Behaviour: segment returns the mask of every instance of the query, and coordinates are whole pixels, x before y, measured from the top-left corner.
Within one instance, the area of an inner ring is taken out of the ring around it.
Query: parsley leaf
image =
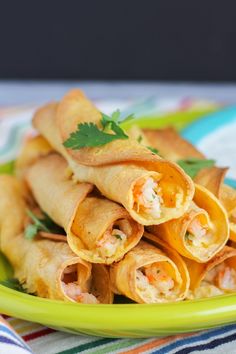
[[[128,139],[128,137],[123,130],[119,125],[122,122],[132,119],[134,115],[130,115],[121,120],[121,114],[119,110],[113,112],[111,116],[102,113],[101,123],[102,127],[102,130],[99,129],[97,125],[91,122],[78,124],[76,131],[71,133],[70,136],[63,144],[65,147],[70,148],[74,150],[78,150],[85,147],[94,147],[106,145],[106,144],[118,139]],[[114,133],[109,133],[111,131]]]
[[[0,284],[12,289],[18,291],[25,293],[26,293],[26,291],[22,286],[18,279],[14,278],[11,278],[7,279],[0,281]]]
[[[25,230],[25,234],[24,235],[26,239],[31,240],[39,233],[37,232],[43,231],[49,233],[55,233],[64,234],[64,232],[62,228],[57,225],[50,219],[48,215],[44,213],[43,218],[38,218],[31,210],[27,209],[27,213],[30,218],[33,222],[33,223],[28,225]]]
[[[187,158],[189,159],[178,160],[177,163],[191,178],[193,178],[197,175],[199,171],[205,168],[211,167],[215,165],[215,160],[202,159],[194,158]]]

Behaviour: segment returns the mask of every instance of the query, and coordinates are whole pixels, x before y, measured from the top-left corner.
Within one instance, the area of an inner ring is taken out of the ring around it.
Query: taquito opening
[[[200,284],[195,290],[190,293],[190,298],[199,298],[210,297],[230,293],[236,292],[236,257],[232,257],[227,259],[219,264],[210,269],[205,275]]]
[[[141,267],[136,270],[136,287],[138,291],[140,296],[147,302],[151,303],[158,302],[158,300],[166,301],[175,300],[177,295],[179,291],[179,287],[178,276],[176,270],[170,262],[165,260],[145,265]]]
[[[86,259],[94,263],[104,263],[109,264],[120,259],[131,248],[135,246],[140,239],[143,233],[143,227],[132,219],[125,210],[117,212],[117,206],[108,204],[104,210],[102,217],[104,220],[104,226],[98,230],[94,227],[87,227],[86,231],[87,237],[83,238],[84,249],[82,250],[83,254],[82,258],[87,255]],[[81,232],[85,232],[86,224],[83,230],[81,230],[82,225],[81,222],[81,209],[79,208],[75,217],[71,229],[74,235],[79,238],[81,236]],[[108,215],[112,211],[111,206],[114,210],[113,216],[112,214]]]
[[[96,246],[97,251],[100,256],[105,257],[111,257],[117,254],[118,253],[122,253],[124,250],[126,246],[128,239],[128,238],[132,236],[132,221],[125,219],[120,219],[116,221],[115,222],[115,223],[110,226],[99,240],[97,241]]]
[[[90,285],[87,281],[84,285],[80,281],[80,271],[85,272],[88,270],[82,268],[86,268],[81,264],[74,264],[66,267],[63,273],[61,278],[62,286],[64,293],[70,300],[80,303],[95,304],[100,302],[97,299],[93,294],[89,292]]]
[[[217,237],[214,227],[210,221],[208,213],[204,210],[200,208],[193,204],[193,209],[189,213],[188,217],[189,219],[185,226],[185,235],[184,242],[186,247],[190,253],[197,254],[202,257],[206,257],[213,252],[218,246],[216,235]]]
[[[165,218],[167,211],[179,209],[183,205],[184,197],[183,190],[174,183],[165,183],[162,179],[162,175],[158,173],[153,172],[149,172],[146,176],[139,178],[135,183],[133,189],[133,208],[136,213],[140,214],[143,218],[151,220],[157,220],[161,218]]]

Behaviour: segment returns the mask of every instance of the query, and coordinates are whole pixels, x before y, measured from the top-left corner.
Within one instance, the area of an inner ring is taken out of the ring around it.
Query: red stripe
[[[1,316],[5,319],[9,319],[10,317],[11,316],[3,315]]]
[[[43,336],[55,332],[55,330],[49,328],[45,328],[45,329],[32,333],[28,335],[26,335],[22,337],[25,341],[29,341]]]

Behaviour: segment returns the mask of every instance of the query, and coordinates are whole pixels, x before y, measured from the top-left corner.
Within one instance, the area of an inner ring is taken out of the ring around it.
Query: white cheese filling
[[[103,237],[97,243],[97,247],[99,254],[103,257],[111,257],[115,255],[119,249],[123,249],[125,244],[127,240],[127,235],[122,231],[118,229],[113,229],[111,233],[109,231],[105,233]]]
[[[146,299],[150,300],[150,302],[155,302],[159,298],[170,298],[174,293],[174,289],[175,283],[173,279],[169,276],[162,265],[151,265],[153,266],[144,267],[136,271],[136,285],[138,289]]]

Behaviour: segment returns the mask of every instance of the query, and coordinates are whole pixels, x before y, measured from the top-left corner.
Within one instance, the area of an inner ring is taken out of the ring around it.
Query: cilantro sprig
[[[49,233],[55,233],[64,234],[64,233],[63,229],[54,223],[52,219],[50,219],[48,215],[45,213],[43,213],[43,217],[41,218],[34,214],[31,210],[27,209],[27,214],[31,220],[33,222],[27,226],[25,230],[25,234],[24,235],[26,239],[31,240],[41,231],[43,231]]]
[[[150,146],[145,146],[154,154],[159,154],[159,151],[157,149]]]
[[[198,173],[202,169],[211,167],[215,165],[215,160],[209,159],[208,159],[188,158],[186,159],[178,160],[177,162],[180,167],[192,178],[194,178]]]
[[[26,293],[26,291],[23,287],[21,283],[20,283],[18,279],[14,278],[11,278],[7,279],[0,281],[0,284],[5,286],[11,289],[21,292]]]
[[[63,144],[68,149],[78,150],[85,147],[93,147],[102,146],[107,144],[115,140],[122,139],[128,139],[128,137],[123,130],[119,125],[119,124],[134,118],[132,114],[122,119],[121,114],[119,110],[118,111],[113,112],[111,116],[102,113],[102,117],[100,122],[102,126],[102,130],[95,124],[91,122],[83,123],[78,124],[76,131],[71,133],[69,137]]]

